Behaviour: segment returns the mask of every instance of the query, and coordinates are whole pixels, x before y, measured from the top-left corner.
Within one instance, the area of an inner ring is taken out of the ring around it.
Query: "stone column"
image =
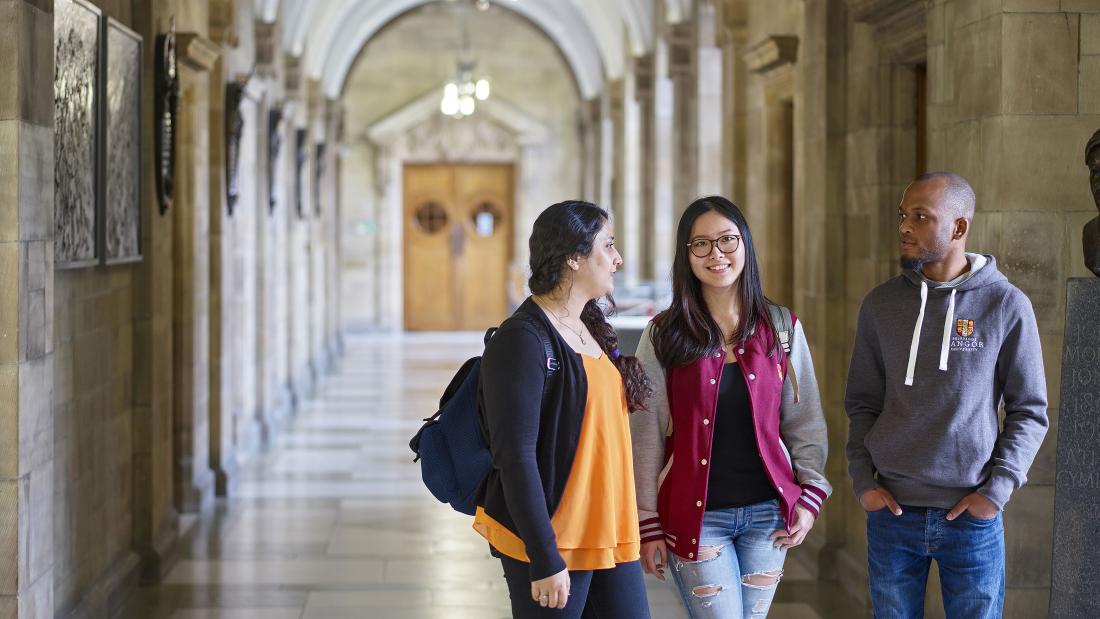
[[[148,87],[142,90],[143,159],[146,178],[141,218],[143,260],[134,265],[133,404],[132,408],[133,490],[133,545],[141,560],[140,577],[143,584],[157,583],[166,576],[175,559],[178,536],[178,514],[173,497],[173,392],[173,259],[174,247],[172,206],[162,214],[156,193],[156,183],[151,180],[155,164],[153,132],[147,128],[154,127],[154,88]],[[170,29],[169,16],[158,11],[149,3],[140,3],[134,6],[134,26],[144,39],[143,84],[154,84],[155,36]]]
[[[723,138],[725,134],[725,111],[723,107],[723,67],[724,55],[716,40],[717,21],[716,8],[711,4],[701,4],[696,11],[695,31],[697,44],[696,51],[696,106],[695,110],[696,124],[696,196],[720,194],[724,193],[723,170]]]
[[[233,295],[239,284],[233,279],[232,257],[234,245],[233,224],[227,211],[227,191],[225,130],[227,69],[228,60],[225,55],[225,38],[211,41],[219,48],[220,55],[209,72],[209,211],[209,366],[210,464],[215,476],[216,493],[220,496],[229,495],[237,467],[234,442],[234,410],[232,404],[232,391],[239,382],[233,362],[233,341],[240,328],[233,310]]]
[[[178,38],[181,94],[176,162],[177,194],[172,211],[174,227],[174,338],[175,482],[176,505],[183,512],[201,511],[212,499],[214,494],[214,476],[209,467],[209,301],[209,125],[210,70],[218,59],[220,48],[209,40],[196,33],[183,33]]]
[[[581,132],[582,152],[582,168],[581,172],[582,192],[583,199],[594,202],[606,209],[612,207],[607,204],[598,204],[598,188],[600,176],[600,164],[602,160],[601,125],[601,98],[594,98],[580,102],[579,119],[579,124]]]
[[[747,38],[746,25],[746,4],[741,2],[722,2],[719,6],[718,28],[716,34],[716,43],[721,53],[722,77],[721,96],[722,113],[725,120],[722,124],[722,151],[721,155],[722,193],[741,206],[745,193],[746,155],[746,110],[747,70],[741,58],[741,54]]]
[[[641,133],[639,113],[639,105],[636,99],[636,75],[631,71],[624,77],[622,92],[617,96],[621,110],[620,118],[622,137],[620,144],[622,167],[622,178],[621,211],[623,220],[622,247],[625,271],[625,284],[628,288],[637,286],[640,282],[643,265],[642,248],[644,239],[642,220],[640,153]]]
[[[0,0],[0,55],[6,59],[4,71],[0,71],[0,288],[5,292],[0,297],[0,617],[45,618],[53,617],[54,546],[53,542],[54,436],[51,392],[53,381],[53,257],[54,253],[53,182],[54,168],[53,113],[53,17],[46,3],[20,0]]]
[[[669,76],[669,45],[660,38],[656,43],[654,57],[653,87],[652,144],[652,233],[651,242],[652,252],[653,280],[660,287],[670,286],[673,260],[676,219],[675,186],[675,131],[676,113],[675,100],[676,92],[674,82]]]
[[[657,242],[654,232],[654,148],[655,105],[654,96],[654,57],[652,53],[632,59],[631,74],[633,78],[633,99],[636,105],[633,111],[636,118],[636,149],[629,167],[634,170],[635,181],[633,188],[636,192],[640,212],[639,235],[641,246],[639,252],[639,279],[646,281],[654,280],[654,249]],[[624,140],[632,139],[625,136],[624,128]]]
[[[325,262],[325,299],[326,307],[324,333],[326,354],[331,364],[341,352],[340,337],[341,327],[339,314],[340,268],[339,236],[340,226],[339,179],[339,153],[343,137],[344,111],[341,101],[337,99],[326,99],[325,114],[325,149],[323,165],[324,169],[320,194],[322,198],[322,217],[326,245]]]
[[[697,70],[697,47],[694,22],[684,22],[667,27],[667,75],[671,79],[673,92],[673,141],[671,149],[672,162],[673,210],[673,230],[679,216],[698,195],[697,132],[697,97],[699,85]],[[662,243],[671,247],[673,238],[669,235]]]

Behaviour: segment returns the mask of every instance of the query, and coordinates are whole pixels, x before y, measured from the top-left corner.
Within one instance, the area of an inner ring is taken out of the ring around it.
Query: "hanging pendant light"
[[[456,118],[460,118],[471,115],[476,111],[477,101],[485,101],[490,97],[491,86],[487,76],[474,77],[477,64],[476,60],[470,59],[466,13],[462,14],[461,47],[457,55],[455,75],[444,86],[443,95],[440,102],[440,110],[442,114]],[[483,11],[488,8],[489,2],[477,2],[478,9]]]

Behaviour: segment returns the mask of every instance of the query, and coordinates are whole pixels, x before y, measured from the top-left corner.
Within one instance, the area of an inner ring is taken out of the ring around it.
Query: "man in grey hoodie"
[[[958,175],[940,172],[922,175],[906,189],[899,210],[902,274],[874,288],[865,298],[860,310],[845,399],[849,425],[847,453],[855,493],[867,513],[868,561],[872,603],[876,617],[921,618],[930,561],[937,561],[947,618],[1000,618],[1004,597],[1004,535],[1001,514],[1012,492],[1021,486],[1048,427],[1045,375],[1038,331],[1030,300],[998,271],[994,257],[964,252],[975,203],[972,187]],[[999,424],[998,407],[1004,403],[1003,429]]]

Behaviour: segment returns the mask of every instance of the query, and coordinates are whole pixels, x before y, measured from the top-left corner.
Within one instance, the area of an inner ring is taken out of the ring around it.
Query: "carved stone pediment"
[[[923,0],[848,0],[849,12],[854,21],[865,23],[871,26],[877,42],[894,57],[897,62],[908,65],[925,63],[927,56],[927,2]]]
[[[749,70],[763,75],[767,75],[781,69],[788,68],[797,61],[798,37],[789,35],[772,35],[760,42],[748,47],[743,54],[743,58]]]
[[[516,136],[482,114],[458,120],[438,114],[409,129],[404,137],[408,161],[438,161],[451,162],[474,161],[511,161],[517,158]]]

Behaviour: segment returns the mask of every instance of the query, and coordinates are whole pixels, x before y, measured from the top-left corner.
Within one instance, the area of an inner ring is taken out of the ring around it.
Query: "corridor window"
[[[427,202],[418,208],[415,213],[415,220],[420,229],[429,234],[434,234],[442,230],[447,225],[447,214],[444,208],[439,204],[435,202]]]
[[[499,211],[494,205],[489,202],[482,202],[472,214],[473,223],[478,235],[482,237],[489,237],[493,235],[500,219]]]

